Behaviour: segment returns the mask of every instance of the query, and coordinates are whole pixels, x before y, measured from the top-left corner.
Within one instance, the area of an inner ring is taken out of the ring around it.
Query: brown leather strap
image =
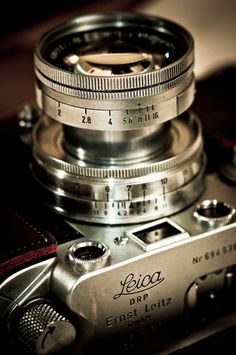
[[[46,207],[44,199],[38,189],[38,186],[31,175],[29,166],[31,157],[31,150],[20,142],[16,118],[14,117],[6,121],[0,122],[0,162],[1,166],[0,181],[0,278],[4,278],[11,273],[21,269],[27,265],[32,264],[47,257],[51,257],[56,250],[58,244],[80,237],[80,234],[67,224],[62,217],[56,215]]]
[[[0,276],[7,274],[11,271],[19,268],[19,267],[39,259],[55,252],[56,251],[57,243],[55,237],[35,224],[33,225],[24,215],[13,209],[8,208],[3,211],[2,210],[0,228],[2,237],[1,240],[1,248],[2,252],[0,255]]]

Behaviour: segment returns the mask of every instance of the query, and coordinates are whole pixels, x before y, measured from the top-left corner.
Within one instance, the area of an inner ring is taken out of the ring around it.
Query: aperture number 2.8
[[[91,124],[92,122],[92,121],[91,117],[87,116],[84,116],[83,114],[82,119],[82,123],[87,124]]]

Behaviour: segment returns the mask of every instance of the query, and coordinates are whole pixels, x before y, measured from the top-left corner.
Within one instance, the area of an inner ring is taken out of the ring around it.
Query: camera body
[[[50,136],[43,135],[46,127],[51,125],[51,119],[36,111],[19,119],[21,130],[9,121],[2,130],[2,151],[7,144],[9,151],[2,161],[8,174],[2,176],[3,212],[4,250],[1,259],[1,284],[0,288],[1,334],[13,348],[21,345],[28,353],[47,354],[59,352],[78,354],[92,354],[98,351],[118,353],[143,354],[168,351],[169,346],[194,335],[202,338],[234,323],[231,316],[235,311],[236,279],[236,252],[235,185],[220,176],[217,171],[207,172],[205,165],[208,160],[200,148],[195,115],[185,109],[192,92],[192,78],[187,83],[187,97],[178,94],[184,113],[179,120],[192,125],[192,133],[188,135],[184,124],[178,123],[174,129],[196,148],[184,167],[177,165],[178,159],[163,168],[169,173],[163,175],[159,162],[148,173],[148,177],[144,179],[139,164],[131,174],[138,172],[140,176],[129,176],[133,185],[125,183],[127,199],[120,199],[125,194],[116,179],[126,180],[125,170],[116,162],[120,170],[114,176],[91,176],[84,173],[82,164],[79,178],[71,191],[71,175],[63,186],[62,177],[55,173],[59,159],[47,160],[48,175],[41,172],[46,161],[41,151],[50,141]],[[93,217],[89,218],[91,206],[84,202],[89,185],[95,187],[94,196],[105,196],[104,200],[95,197],[92,203]],[[96,149],[101,149],[99,138],[103,137],[105,146],[111,145],[110,137],[92,135]],[[129,120],[131,126],[137,117],[144,119],[143,107],[138,107]],[[54,115],[53,103],[38,93],[38,102],[47,101],[46,108]],[[179,206],[163,216],[151,211],[166,210],[167,206]],[[63,177],[72,173],[66,167],[74,163],[74,157],[63,166]],[[82,197],[79,203],[66,200],[71,193]],[[64,145],[74,145],[71,132],[65,130],[64,134],[70,138]],[[173,191],[169,186],[181,176],[181,183]],[[87,113],[80,121],[91,128]],[[155,115],[156,109],[148,104],[144,109]],[[154,187],[162,192],[161,196],[153,198]],[[61,113],[63,109],[60,105],[56,110],[62,123]],[[131,198],[139,194],[139,186],[142,192],[142,198]],[[86,60],[92,61],[89,47]],[[51,197],[49,189],[59,192]],[[146,66],[144,62],[141,73],[145,75]],[[81,218],[76,219],[73,210],[77,211]],[[38,143],[31,149],[32,138]],[[125,126],[128,121],[122,117],[122,121]],[[158,138],[162,137],[163,132],[159,131]],[[53,189],[48,181],[54,181]],[[133,154],[135,165],[138,158]],[[167,109],[159,103],[161,110]],[[155,118],[161,117],[160,110]],[[14,152],[20,153],[20,160]],[[97,222],[102,215],[102,223]],[[37,122],[35,127],[32,116]],[[107,159],[103,151],[103,160]],[[117,149],[117,142],[112,141]]]
[[[108,353],[115,339],[117,352],[142,354],[167,348],[171,343],[204,329],[208,335],[215,332],[215,322],[235,311],[235,294],[236,290],[235,271],[235,255],[236,251],[235,232],[236,225],[235,221],[223,226],[208,228],[194,219],[193,214],[196,208],[195,204],[185,210],[173,216],[160,219],[153,222],[129,226],[101,226],[67,222],[74,231],[70,236],[71,240],[64,243],[60,241],[55,256],[50,253],[41,262],[42,256],[32,259],[30,266],[21,265],[20,269],[4,280],[1,285],[1,314],[6,328],[11,324],[10,333],[17,344],[23,338],[22,333],[13,329],[19,325],[18,317],[22,317],[29,308],[33,299],[47,304],[48,300],[55,304],[60,303],[59,307],[77,327],[76,353],[89,353],[100,347]],[[104,259],[89,267],[85,265],[79,266],[67,257],[72,253],[71,248],[75,245],[75,251],[84,245],[97,247],[97,243],[102,243],[110,249],[109,264]],[[234,204],[235,187],[231,188],[219,180],[216,175],[206,177],[206,189],[200,199],[220,199]],[[154,236],[164,232],[164,238],[151,243],[143,242],[144,234],[151,236],[153,230]],[[60,232],[68,235],[66,224]],[[228,322],[221,324],[222,328],[231,324],[232,319]],[[43,337],[37,347],[43,347]],[[32,335],[26,337],[30,344]],[[46,339],[50,343],[50,332]],[[6,302],[6,298],[9,303],[6,308]],[[36,237],[32,234],[32,240]]]

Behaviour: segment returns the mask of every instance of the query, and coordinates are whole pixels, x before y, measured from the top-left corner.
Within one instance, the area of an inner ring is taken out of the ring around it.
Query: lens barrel
[[[78,220],[111,224],[130,223],[152,219],[172,214],[192,203],[202,191],[205,161],[200,123],[195,115],[187,110],[194,100],[194,76],[193,72],[194,48],[192,36],[182,27],[165,19],[137,14],[121,13],[99,14],[78,17],[55,28],[43,35],[36,44],[35,55],[35,70],[37,79],[36,92],[38,105],[43,112],[42,117],[33,132],[33,149],[34,161],[32,167],[34,175],[48,193],[48,204],[60,213]]]
[[[97,15],[83,16],[67,22],[47,33],[37,42],[35,53],[35,69],[39,84],[37,97],[39,105],[47,115],[64,124],[79,128],[114,131],[139,129],[162,123],[179,115],[189,107],[193,100],[194,89],[193,64],[194,59],[193,40],[190,34],[184,29],[172,22],[154,17],[130,14],[115,13],[114,15]],[[132,116],[133,122],[127,124],[125,120]],[[88,70],[82,70],[80,67],[88,65]],[[151,119],[146,118],[149,109]]]

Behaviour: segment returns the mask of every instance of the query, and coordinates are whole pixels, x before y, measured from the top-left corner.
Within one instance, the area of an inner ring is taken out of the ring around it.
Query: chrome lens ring
[[[35,69],[38,80],[37,89],[37,100],[40,107],[46,114],[64,124],[68,124],[75,127],[92,130],[120,130],[135,129],[158,124],[169,120],[185,111],[192,104],[194,93],[193,63],[194,59],[193,39],[190,34],[180,26],[164,19],[136,14],[116,13],[111,15],[97,15],[83,16],[67,22],[46,33],[37,43],[35,53]],[[125,123],[127,115],[135,121],[131,126]],[[148,113],[153,119],[147,118]],[[71,59],[68,65],[68,55]]]
[[[193,114],[180,117],[174,121],[171,129],[173,133],[172,143],[162,156],[163,160],[159,160],[158,156],[141,164],[137,163],[130,166],[113,166],[108,167],[90,164],[78,161],[65,154],[62,143],[63,136],[61,127],[56,121],[52,125],[47,117],[40,121],[34,133],[35,146],[33,151],[35,162],[32,167],[34,176],[45,190],[49,191],[45,199],[49,202],[50,207],[59,213],[80,220],[108,224],[133,223],[137,221],[144,221],[169,215],[176,212],[189,205],[197,198],[204,188],[203,175],[205,164],[200,127],[197,117]],[[47,144],[50,139],[53,144]]]
[[[204,189],[204,177],[205,159],[200,121],[189,109],[194,97],[195,87],[193,70],[194,58],[194,46],[191,34],[180,26],[165,19],[138,14],[118,13],[109,14],[98,14],[83,16],[67,22],[47,32],[36,44],[35,57],[35,70],[37,78],[36,93],[39,106],[44,112],[33,133],[33,155],[32,172],[45,192],[49,206],[60,214],[82,221],[108,224],[136,223],[170,215],[179,211],[194,202]]]

